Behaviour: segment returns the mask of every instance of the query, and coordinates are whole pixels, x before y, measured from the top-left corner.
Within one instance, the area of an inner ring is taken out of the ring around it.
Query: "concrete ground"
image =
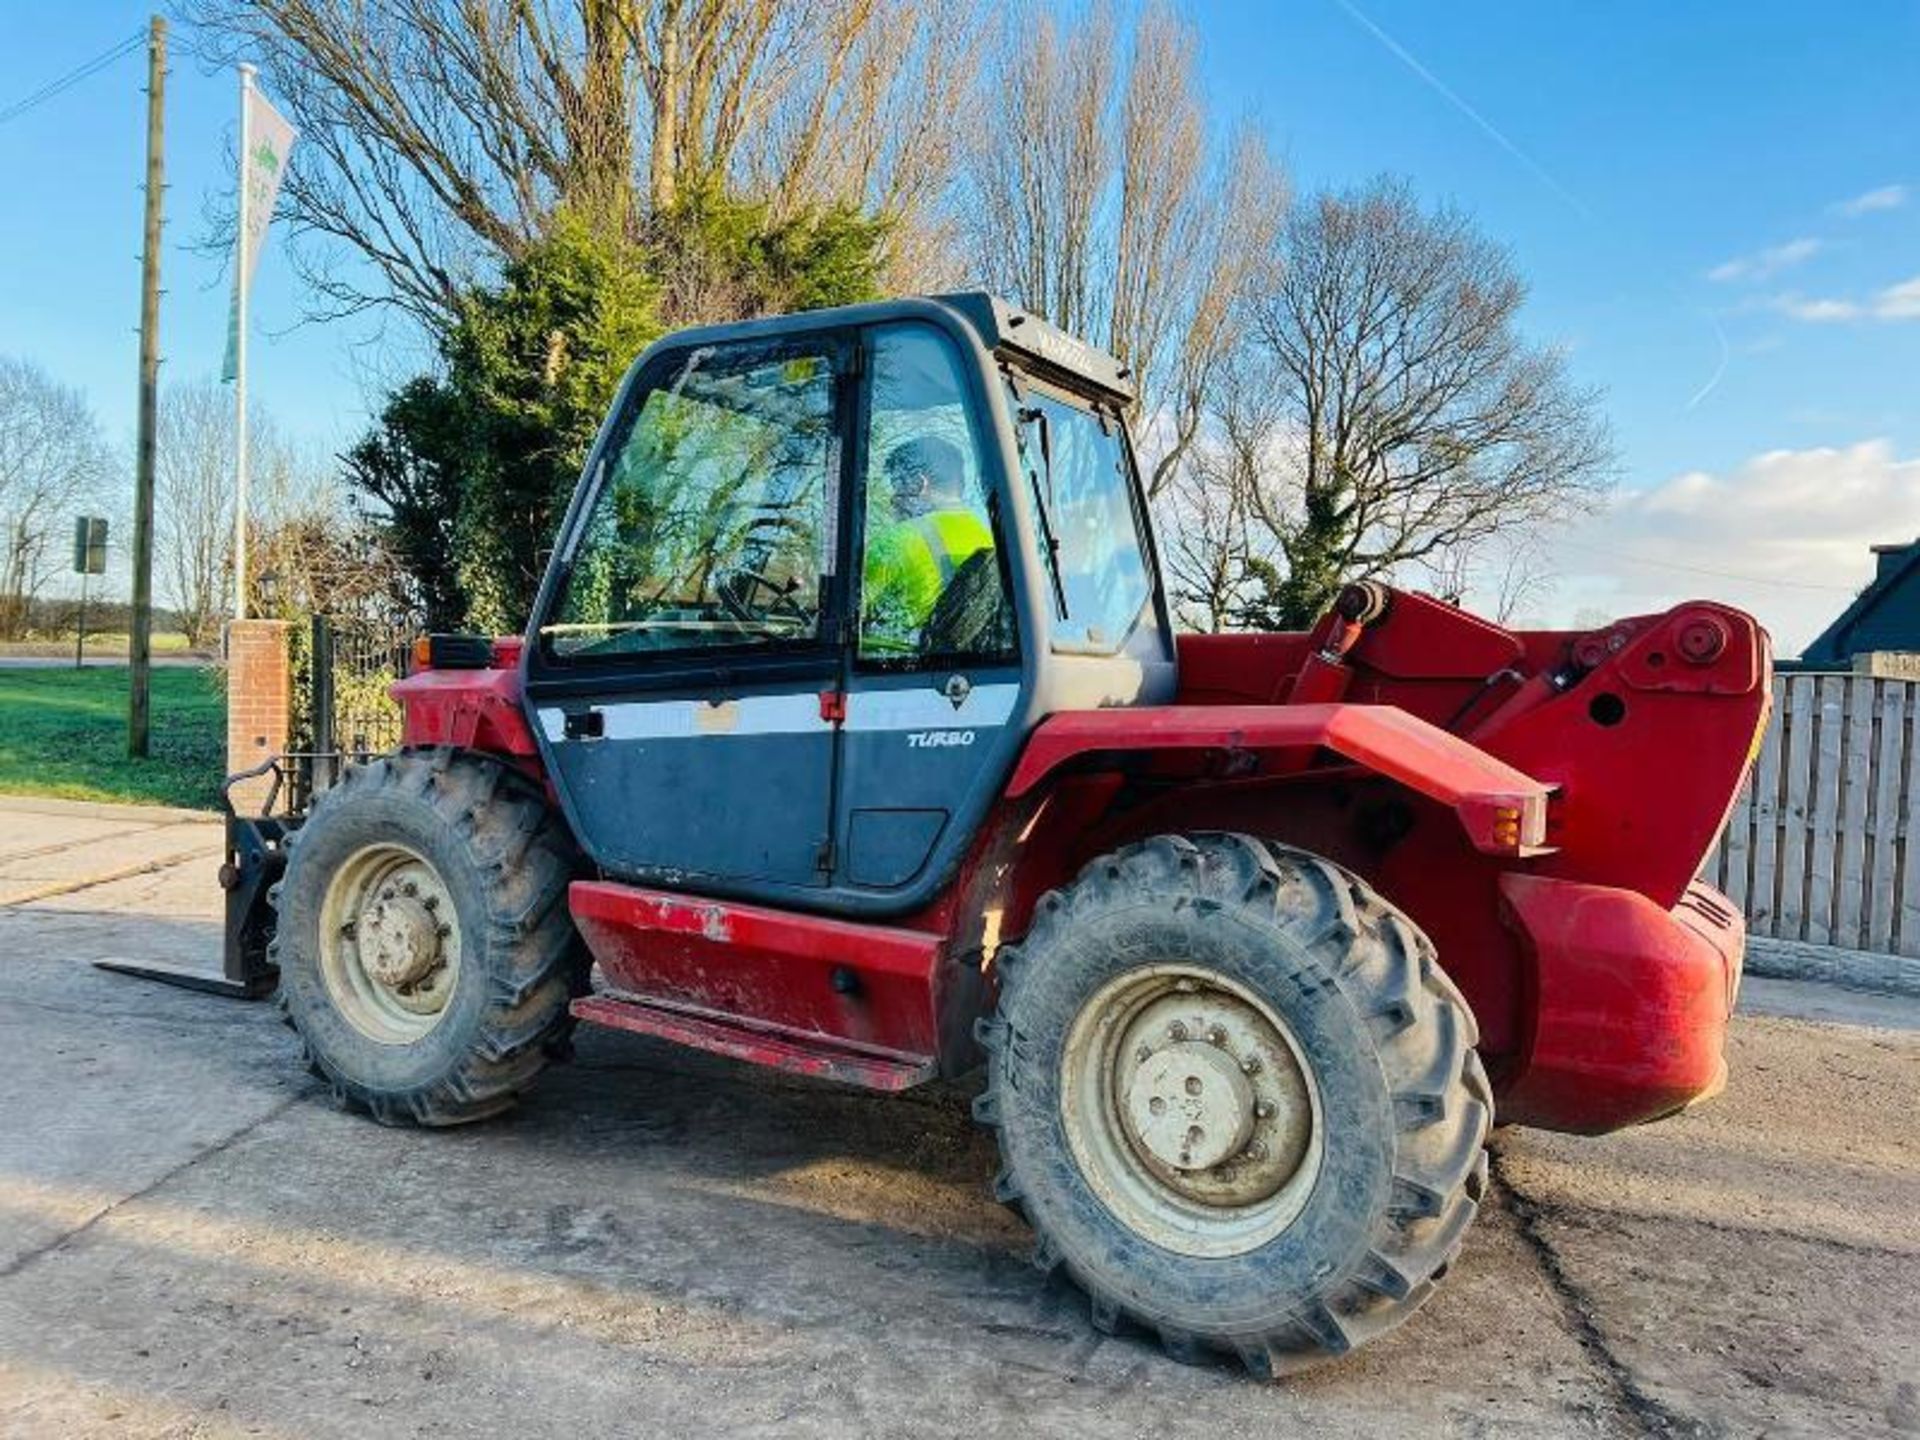
[[[1232,1369],[1180,1367],[1141,1339],[1098,1336],[1074,1292],[1024,1264],[1025,1231],[985,1194],[994,1159],[956,1088],[887,1099],[753,1071],[611,1032],[582,1032],[578,1055],[506,1120],[449,1135],[385,1130],[326,1105],[271,1010],[97,972],[87,962],[119,954],[218,966],[217,827],[177,813],[0,800],[0,1434],[11,1436],[776,1434],[781,1435],[1888,1435],[1920,1432],[1920,1004],[1776,981],[1751,984],[1733,1032],[1731,1088],[1695,1114],[1598,1141],[1511,1130],[1498,1135],[1493,1196],[1444,1290],[1402,1330],[1360,1355],[1281,1387],[1257,1386]]]

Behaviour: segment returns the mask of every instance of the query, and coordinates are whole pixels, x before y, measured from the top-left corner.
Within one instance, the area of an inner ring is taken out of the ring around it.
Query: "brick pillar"
[[[229,774],[250,769],[285,751],[290,736],[291,682],[289,647],[290,621],[252,619],[231,621],[228,627],[227,766]],[[271,775],[234,786],[233,804],[240,814],[258,813],[271,784]]]

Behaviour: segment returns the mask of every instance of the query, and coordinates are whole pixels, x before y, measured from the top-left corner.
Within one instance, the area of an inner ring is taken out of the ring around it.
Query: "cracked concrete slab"
[[[220,825],[208,823],[125,830],[54,849],[41,849],[16,858],[0,860],[0,904],[21,904],[28,894],[57,885],[85,886],[91,881],[125,874],[139,869],[156,870],[196,858],[212,858],[215,869],[225,846]]]
[[[1913,1120],[1920,1103],[1920,1038],[1909,1031],[1753,1017],[1735,1026],[1730,1054],[1733,1082],[1720,1100],[1676,1119],[1596,1143],[1520,1131],[1501,1141],[1500,1171],[1533,1205],[1537,1230],[1577,1288],[1609,1350],[1653,1399],[1700,1434],[1828,1435],[1920,1434],[1920,1153]]]
[[[175,867],[198,867],[204,877],[215,873],[225,850],[220,818],[197,812],[0,797],[0,907],[24,905],[47,900],[66,900],[114,884],[158,874]],[[160,886],[148,886],[147,894],[163,894]],[[176,887],[178,894],[204,887]]]

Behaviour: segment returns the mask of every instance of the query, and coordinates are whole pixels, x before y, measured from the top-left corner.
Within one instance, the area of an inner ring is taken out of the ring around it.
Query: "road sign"
[[[72,567],[74,572],[84,575],[97,575],[105,572],[108,522],[104,517],[76,516],[74,536]]]

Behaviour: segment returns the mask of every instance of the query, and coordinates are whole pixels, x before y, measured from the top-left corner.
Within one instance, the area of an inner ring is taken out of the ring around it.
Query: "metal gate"
[[[414,626],[373,620],[315,615],[311,622],[311,725],[314,791],[330,787],[345,764],[358,763],[398,747],[402,734],[402,710],[389,694],[389,687],[407,673]]]

